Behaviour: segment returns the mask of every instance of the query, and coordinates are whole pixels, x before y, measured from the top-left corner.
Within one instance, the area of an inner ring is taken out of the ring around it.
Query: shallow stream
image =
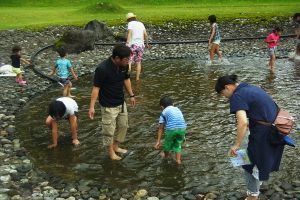
[[[229,106],[226,99],[217,96],[214,90],[214,85],[217,78],[222,75],[236,73],[242,81],[261,86],[276,100],[278,104],[300,117],[300,65],[298,68],[286,60],[277,60],[276,74],[270,74],[266,67],[267,59],[250,58],[232,58],[231,65],[221,65],[205,66],[203,60],[170,60],[148,61],[143,62],[144,70],[141,82],[131,81],[137,97],[137,105],[134,109],[128,105],[130,126],[124,147],[129,149],[129,153],[125,155],[121,161],[113,162],[109,160],[104,148],[102,147],[99,105],[96,111],[96,119],[92,120],[88,119],[88,112],[93,75],[87,75],[72,84],[76,89],[72,90],[80,109],[78,122],[81,145],[75,148],[71,144],[68,122],[64,121],[59,124],[60,138],[59,147],[53,150],[47,150],[47,146],[51,140],[50,130],[46,129],[45,122],[49,102],[62,95],[62,88],[56,85],[52,87],[42,95],[38,96],[30,101],[23,109],[17,117],[17,127],[22,144],[28,151],[35,167],[67,180],[91,180],[121,189],[133,190],[139,188],[147,188],[174,193],[184,191],[200,185],[218,191],[237,190],[243,182],[242,174],[239,169],[234,168],[230,165],[227,153],[235,137],[235,117],[229,114]],[[161,96],[166,94],[174,98],[176,104],[182,111],[188,124],[187,135],[187,142],[183,149],[183,165],[178,168],[174,162],[161,160],[160,151],[153,149],[156,139],[160,111],[159,100]],[[286,147],[282,166],[283,170],[274,174],[272,178],[283,180],[300,180],[300,167],[299,147],[293,148]],[[300,142],[300,136],[297,132],[292,137]],[[133,81],[135,77],[133,73]]]

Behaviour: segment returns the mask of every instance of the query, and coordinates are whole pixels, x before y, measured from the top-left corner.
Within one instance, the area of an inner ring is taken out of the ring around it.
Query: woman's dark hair
[[[166,96],[165,96],[161,98],[160,101],[160,106],[164,107],[165,108],[169,106],[173,105],[173,101],[170,97]]]
[[[235,84],[237,83],[237,79],[238,79],[237,75],[233,75],[235,74],[231,75],[226,75],[218,78],[218,79],[215,86],[215,90],[217,93],[221,93],[221,91],[225,89],[225,85],[231,84]]]
[[[16,45],[14,45],[12,49],[12,53],[17,53],[17,52],[22,50],[22,48],[20,46]]]
[[[62,47],[61,49],[60,47],[57,51],[60,57],[62,58],[66,56],[67,52],[67,50],[66,49]]]
[[[216,20],[216,16],[214,15],[210,15],[208,18],[208,20],[211,22],[209,23],[214,23],[218,20]]]
[[[131,51],[129,47],[125,45],[121,44],[122,45],[116,45],[113,49],[112,57],[115,58],[117,56],[121,59],[130,57]]]
[[[49,107],[48,111],[49,115],[53,118],[62,118],[65,113],[66,109],[66,107],[63,102],[55,100],[56,101],[52,101],[49,105]]]
[[[276,32],[282,32],[283,30],[281,27],[277,26],[276,27],[275,26],[273,30],[274,34]]]

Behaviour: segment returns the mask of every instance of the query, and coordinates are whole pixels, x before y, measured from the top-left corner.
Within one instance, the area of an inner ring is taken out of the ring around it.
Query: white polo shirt
[[[62,116],[64,117],[71,116],[69,115],[74,115],[76,111],[77,113],[78,111],[78,106],[76,102],[76,101],[69,97],[62,97],[55,100],[59,101],[63,102],[63,103],[66,107],[66,111],[64,115]]]

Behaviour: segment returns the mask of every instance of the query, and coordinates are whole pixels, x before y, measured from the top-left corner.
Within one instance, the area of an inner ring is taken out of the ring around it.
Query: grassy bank
[[[124,15],[128,12],[133,12],[138,15],[138,19],[148,23],[160,24],[172,20],[206,20],[208,15],[212,14],[216,14],[219,19],[242,18],[250,18],[257,19],[257,17],[268,18],[275,16],[292,16],[295,12],[299,12],[300,2],[295,0],[254,0],[250,1],[242,0],[220,0],[216,1],[204,0],[111,0],[20,0],[0,0],[0,29],[23,28],[39,28],[46,27],[50,25],[84,25],[89,21],[95,19],[105,22],[110,25],[125,23]]]

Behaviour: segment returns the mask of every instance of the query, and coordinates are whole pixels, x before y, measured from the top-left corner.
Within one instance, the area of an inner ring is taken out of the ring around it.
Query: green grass
[[[250,1],[244,0],[126,0],[36,0],[0,0],[0,29],[25,28],[31,28],[33,29],[46,27],[52,25],[76,25],[81,26],[94,19],[105,22],[110,25],[120,24],[125,23],[125,16],[127,12],[133,12],[139,17],[137,18],[145,23],[161,24],[167,21],[196,20],[206,20],[209,14],[217,14],[218,20],[236,18],[249,18],[258,19],[261,17],[267,19],[274,16],[284,16],[282,17],[292,16],[295,12],[299,12],[300,2],[296,0],[254,0]]]

